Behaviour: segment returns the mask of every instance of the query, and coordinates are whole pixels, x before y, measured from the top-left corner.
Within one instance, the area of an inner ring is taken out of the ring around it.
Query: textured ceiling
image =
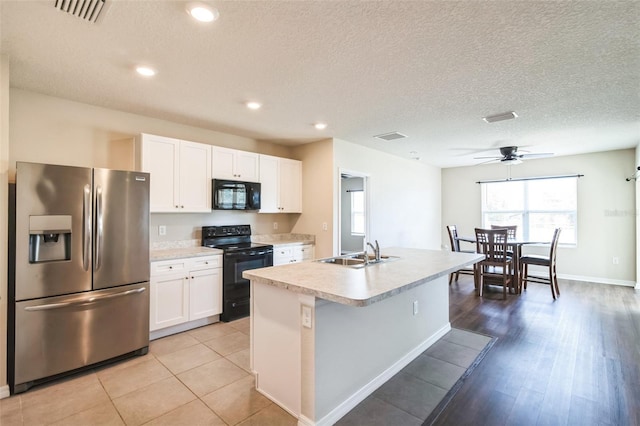
[[[260,139],[292,144],[333,137],[444,167],[480,163],[472,158],[498,152],[484,150],[514,144],[532,152],[554,152],[561,155],[635,147],[640,141],[640,2],[585,1],[581,2],[497,1],[210,1],[220,11],[220,18],[212,24],[196,23],[186,14],[183,1],[112,1],[97,24],[89,23],[53,8],[54,1],[0,0],[1,53],[9,55],[11,86],[82,102]],[[491,124],[481,121],[483,116],[515,110],[520,118]],[[140,79],[132,70],[141,61],[159,70],[154,79]],[[387,142],[372,138],[376,135],[395,131],[406,134],[409,138]],[[260,111],[248,111],[242,103],[254,99],[265,103]],[[320,132],[311,125],[324,120],[329,126]]]

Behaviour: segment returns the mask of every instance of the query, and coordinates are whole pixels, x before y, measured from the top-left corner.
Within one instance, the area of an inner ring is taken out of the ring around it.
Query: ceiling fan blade
[[[504,158],[500,156],[482,156],[480,157],[474,157],[474,159],[494,159],[498,160]]]
[[[518,155],[518,157],[526,159],[529,158],[539,158],[552,156],[555,154],[553,153],[528,153],[530,154],[526,154]]]
[[[490,163],[494,162],[501,161],[501,157],[497,157],[499,158],[494,158],[489,160],[478,163],[475,165],[481,165]],[[484,157],[487,158],[489,157]]]

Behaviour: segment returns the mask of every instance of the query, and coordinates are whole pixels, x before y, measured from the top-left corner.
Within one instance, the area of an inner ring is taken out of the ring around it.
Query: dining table
[[[522,289],[522,283],[520,277],[520,259],[522,255],[522,247],[526,245],[549,245],[550,241],[544,241],[526,240],[517,238],[513,239],[508,239],[506,244],[509,249],[511,249],[515,256],[512,282],[515,282],[514,290],[516,294],[520,294]],[[456,241],[476,244],[477,242],[475,236],[471,237],[465,236],[457,236]]]

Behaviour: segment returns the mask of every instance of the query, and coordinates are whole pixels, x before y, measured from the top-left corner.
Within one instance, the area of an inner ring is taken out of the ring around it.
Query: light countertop
[[[255,242],[273,245],[275,247],[279,247],[296,245],[315,244],[315,236],[308,234],[268,234],[262,235],[258,234],[251,237],[252,241]]]
[[[194,247],[184,247],[150,250],[150,261],[156,261],[167,260],[191,257],[196,257],[212,255],[222,255],[223,251],[219,249],[215,249],[207,247],[198,246]]]
[[[393,296],[409,289],[473,264],[483,259],[484,255],[435,250],[396,248],[381,249],[382,255],[398,256],[399,259],[359,268],[316,262],[302,262],[245,271],[243,277],[259,283],[286,289],[293,292],[304,294],[351,306],[366,306]]]

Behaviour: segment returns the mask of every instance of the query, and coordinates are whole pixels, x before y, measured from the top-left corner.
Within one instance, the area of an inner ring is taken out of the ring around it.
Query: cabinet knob
[[[205,264],[207,265],[210,263],[207,261],[205,261]]]
[[[179,207],[184,208],[184,206],[182,205]]]
[[[180,207],[178,206],[177,204],[175,207],[176,209]]]
[[[173,266],[169,266],[169,269],[173,269]]]
[[[194,279],[194,276],[191,276],[191,279]]]

